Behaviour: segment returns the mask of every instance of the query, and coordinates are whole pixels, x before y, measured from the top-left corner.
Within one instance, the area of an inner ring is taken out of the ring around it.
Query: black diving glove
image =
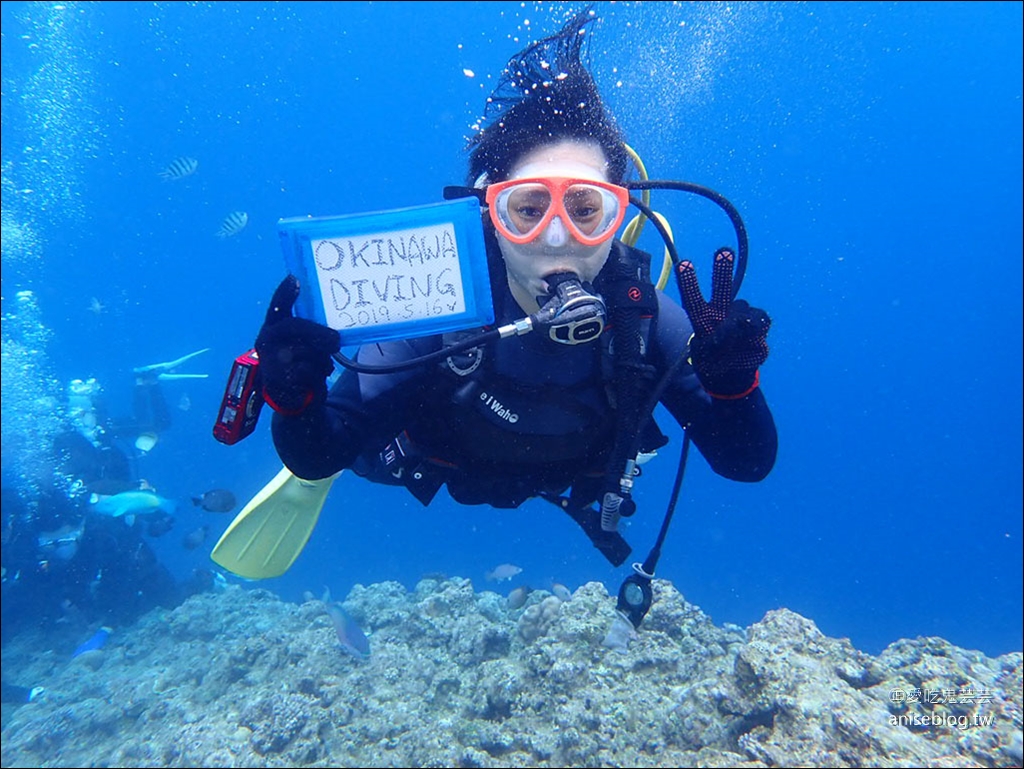
[[[323,403],[327,394],[326,379],[333,371],[332,354],[340,351],[340,337],[337,331],[309,320],[293,317],[292,309],[300,290],[298,279],[289,274],[279,285],[273,295],[264,323],[255,342],[255,347],[259,358],[264,398],[276,412],[289,415],[299,414],[312,403]]]
[[[729,399],[744,397],[758,385],[758,367],[766,360],[769,350],[765,340],[772,321],[763,310],[752,307],[744,300],[732,300],[732,286],[735,258],[731,249],[721,248],[716,252],[713,270],[711,302],[705,302],[700,290],[693,264],[688,261],[682,262],[679,267],[683,303],[694,329],[689,348],[690,361],[706,391],[714,397]]]

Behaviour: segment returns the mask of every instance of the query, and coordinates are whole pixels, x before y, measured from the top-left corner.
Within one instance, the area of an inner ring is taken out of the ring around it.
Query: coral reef
[[[2,766],[543,766],[1012,766],[1021,764],[1021,653],[991,659],[932,637],[896,641],[875,658],[852,647],[848,640],[825,637],[811,621],[785,609],[770,612],[751,628],[717,627],[668,582],[654,581],[655,602],[636,635],[621,632],[610,647],[605,641],[618,616],[603,585],[590,582],[566,600],[537,590],[516,610],[494,592],[475,593],[468,579],[424,579],[412,593],[394,582],[355,587],[341,605],[370,635],[371,656],[364,661],[342,651],[322,601],[287,604],[265,590],[235,588],[191,598],[173,611],[156,611],[113,636],[105,648],[74,659],[38,652],[43,640],[26,633],[4,648],[4,675],[47,687],[44,695],[28,705],[3,707]]]

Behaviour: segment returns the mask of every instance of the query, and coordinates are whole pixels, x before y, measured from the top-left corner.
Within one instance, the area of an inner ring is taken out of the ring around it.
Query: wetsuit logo
[[[499,401],[486,392],[481,391],[480,398],[484,405],[501,418],[511,424],[516,423],[519,419],[519,415],[506,407]]]

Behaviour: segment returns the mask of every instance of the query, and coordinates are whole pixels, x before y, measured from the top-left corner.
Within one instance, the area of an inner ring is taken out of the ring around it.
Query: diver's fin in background
[[[212,348],[205,348],[171,361],[133,368],[133,373],[138,374],[143,374],[153,372],[169,372],[190,360],[210,350]],[[204,377],[208,375],[170,375],[176,378],[182,378],[187,377],[194,378],[200,376]]]
[[[174,373],[168,373],[164,372],[157,375],[157,379],[160,381],[173,381],[191,379],[205,379],[209,377],[209,374],[190,374],[184,373],[180,374]]]
[[[301,479],[294,475],[285,467],[244,507],[221,537],[211,553],[212,560],[231,572],[249,579],[263,579],[279,576],[288,570],[305,546],[315,526],[329,490],[340,473],[324,479],[311,481]]]

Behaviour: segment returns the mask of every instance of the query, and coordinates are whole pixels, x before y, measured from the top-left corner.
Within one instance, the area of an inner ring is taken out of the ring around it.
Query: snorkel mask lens
[[[513,243],[524,244],[535,240],[557,215],[577,241],[588,246],[600,245],[612,237],[623,219],[628,202],[628,193],[624,188],[602,182],[567,178],[538,178],[512,180],[491,185],[487,189],[486,197],[491,219],[498,231]]]

